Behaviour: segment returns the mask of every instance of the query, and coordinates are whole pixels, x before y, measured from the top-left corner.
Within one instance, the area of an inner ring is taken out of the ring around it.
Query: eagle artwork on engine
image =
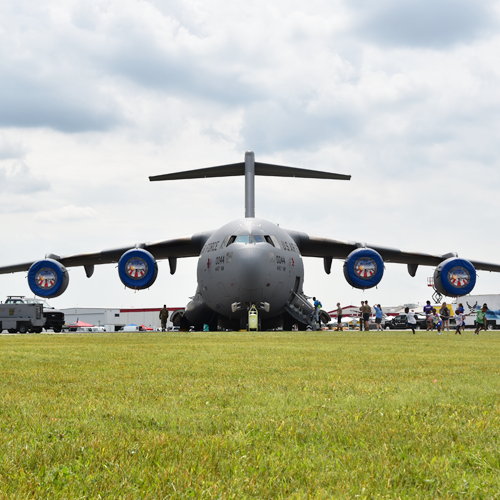
[[[476,270],[500,272],[500,265],[462,259],[456,253],[436,254],[403,251],[398,249],[363,243],[313,236],[308,233],[285,229],[271,222],[255,217],[255,175],[340,180],[351,180],[349,175],[255,162],[254,153],[250,151],[245,154],[244,162],[149,177],[151,181],[168,181],[212,177],[245,176],[245,217],[232,221],[218,229],[205,231],[188,236],[102,251],[60,257],[51,253],[39,261],[0,267],[0,274],[27,271],[29,285],[34,294],[47,298],[60,296],[66,290],[69,280],[66,267],[82,266],[89,279],[93,274],[95,265],[118,262],[118,277],[127,288],[138,290],[149,288],[155,282],[158,272],[157,260],[167,259],[171,275],[176,272],[178,258],[198,257],[196,292],[183,311],[176,311],[171,319],[182,328],[245,329],[249,311],[258,311],[258,327],[263,330],[280,327],[290,330],[294,324],[301,330],[315,325],[314,306],[304,291],[304,257],[323,258],[325,273],[330,274],[333,259],[343,259],[344,277],[352,287],[365,290],[377,286],[383,278],[386,263],[406,264],[410,275],[415,277],[419,265],[434,266],[434,285],[436,293],[452,297],[467,295],[473,290],[476,280]],[[321,308],[319,320],[325,323],[330,320],[328,313]]]

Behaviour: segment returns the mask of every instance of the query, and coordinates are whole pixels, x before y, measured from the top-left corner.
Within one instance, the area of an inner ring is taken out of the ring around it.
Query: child
[[[441,318],[437,312],[436,309],[433,309],[433,321],[438,333],[438,335],[441,335],[441,328],[442,322]]]
[[[486,313],[488,309],[488,308],[485,303],[481,309],[477,311],[476,324],[477,325],[475,331],[474,330],[474,335],[479,335],[479,332],[481,329],[486,330]]]
[[[416,322],[415,315],[415,314],[412,310],[410,313],[409,307],[405,307],[405,312],[407,316],[407,326],[411,328],[413,333],[414,335],[415,333]]]
[[[457,334],[457,333],[461,335],[462,324],[464,320],[464,315],[457,309],[456,313],[454,317],[456,326],[455,335]]]

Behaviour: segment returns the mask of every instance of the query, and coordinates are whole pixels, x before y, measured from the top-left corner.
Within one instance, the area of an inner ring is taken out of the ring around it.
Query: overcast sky
[[[244,215],[244,177],[150,183],[147,176],[243,161],[245,150],[255,150],[255,160],[353,175],[350,182],[256,177],[256,216],[315,235],[434,253],[458,252],[460,257],[500,263],[499,202],[500,172],[500,3],[486,0],[385,0],[235,1],[90,0],[10,0],[0,3],[0,212],[2,265],[39,260],[47,253],[66,255],[176,237],[215,228]],[[181,259],[174,277],[169,274],[167,262],[160,262],[157,282],[148,290],[137,292],[122,287],[115,265],[97,266],[93,278],[87,279],[82,268],[70,268],[70,284],[64,295],[51,301],[55,307],[135,307],[184,306],[196,289],[196,259]],[[412,279],[404,266],[388,264],[378,289],[364,292],[353,289],[344,281],[341,260],[333,263],[331,276],[324,273],[322,259],[306,258],[305,263],[305,293],[318,296],[327,309],[364,300],[389,305],[427,300],[431,294],[426,282],[434,269],[421,267]],[[0,277],[0,298],[10,294],[31,295],[24,273]],[[474,293],[500,293],[500,275],[480,272]]]

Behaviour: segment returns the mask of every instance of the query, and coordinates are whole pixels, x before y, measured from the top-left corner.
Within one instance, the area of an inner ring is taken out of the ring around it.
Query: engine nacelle
[[[476,272],[474,266],[468,261],[460,258],[452,257],[440,263],[434,272],[434,286],[438,292],[445,296],[454,297],[466,295],[470,293],[474,287],[476,282]]]
[[[33,263],[28,272],[28,283],[31,290],[35,295],[46,298],[53,298],[61,295],[67,288],[69,281],[68,273],[65,267],[57,261],[53,259],[48,258],[43,260]]]
[[[365,289],[374,287],[381,281],[384,271],[384,263],[382,257],[374,250],[367,248],[358,248],[349,254],[345,261],[343,270],[345,278],[352,287],[360,289]]]
[[[125,252],[120,259],[118,265],[119,278],[126,287],[137,290],[148,288],[155,282],[158,271],[157,263],[153,256],[147,250],[135,248]]]

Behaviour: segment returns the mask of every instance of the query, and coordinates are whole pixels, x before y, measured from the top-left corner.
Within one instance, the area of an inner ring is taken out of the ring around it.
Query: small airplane
[[[294,230],[284,229],[271,222],[255,217],[255,175],[342,180],[351,180],[348,175],[255,162],[254,152],[247,151],[244,162],[149,177],[150,181],[166,181],[212,177],[245,176],[245,217],[230,222],[218,229],[200,232],[189,236],[101,251],[61,257],[53,254],[47,254],[44,259],[33,262],[0,267],[0,274],[27,271],[29,287],[35,295],[46,298],[56,297],[65,292],[69,282],[67,267],[83,266],[88,278],[92,276],[95,265],[117,263],[119,277],[126,287],[136,290],[148,288],[155,282],[158,272],[157,260],[168,259],[171,274],[175,274],[178,258],[198,257],[197,274],[197,289],[184,311],[177,311],[170,319],[182,329],[233,329],[243,329],[247,327],[250,309],[257,311],[259,330],[278,328],[290,331],[294,325],[303,330],[320,322],[327,323],[330,319],[327,312],[320,308],[318,317],[314,317],[315,308],[303,291],[304,273],[303,257],[323,258],[325,273],[330,274],[332,259],[344,259],[343,271],[346,281],[356,289],[374,288],[382,280],[385,262],[406,264],[410,275],[414,277],[419,265],[434,266],[434,287],[439,294],[452,297],[467,295],[473,290],[476,280],[476,270],[500,272],[500,265],[462,259],[455,253],[440,255],[411,252],[359,242],[338,240],[314,236]]]

